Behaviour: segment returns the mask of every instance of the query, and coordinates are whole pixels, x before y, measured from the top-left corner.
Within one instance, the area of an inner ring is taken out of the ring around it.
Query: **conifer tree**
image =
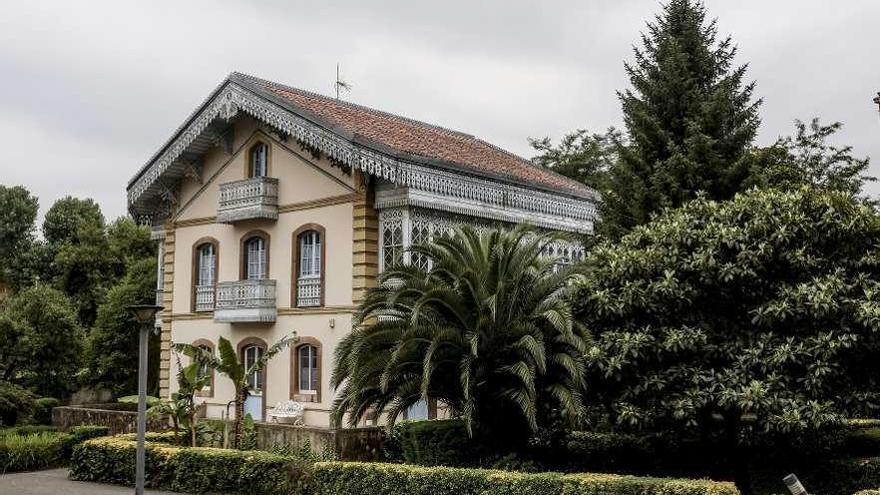
[[[717,41],[717,22],[707,20],[705,6],[696,0],[670,0],[642,35],[642,48],[634,48],[634,62],[625,64],[632,88],[619,93],[629,140],[628,146],[620,145],[620,160],[611,170],[609,188],[604,197],[602,232],[615,236],[649,220],[652,214],[666,207],[676,207],[704,192],[711,199],[728,199],[741,189],[749,174],[749,167],[743,157],[753,140],[760,122],[757,111],[761,101],[753,101],[754,82],[743,83],[747,66],[734,66],[736,50],[730,37]]]

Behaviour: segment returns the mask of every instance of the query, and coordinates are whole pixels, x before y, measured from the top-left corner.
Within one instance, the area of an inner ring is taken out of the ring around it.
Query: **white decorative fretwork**
[[[274,322],[277,316],[276,299],[276,281],[269,279],[255,279],[227,282],[220,282],[217,286],[214,320],[226,322]]]
[[[309,307],[320,306],[321,302],[321,277],[320,276],[300,276],[297,281],[297,305],[300,307]]]
[[[324,154],[329,158],[399,187],[409,188],[425,194],[409,197],[407,206],[418,206],[470,216],[513,222],[524,222],[546,228],[583,232],[590,231],[597,212],[596,206],[600,198],[596,192],[569,195],[561,192],[545,190],[540,186],[521,185],[506,181],[489,179],[418,163],[381,152],[346,138],[306,120],[289,109],[243,86],[246,76],[234,75],[222,84],[128,186],[128,206],[134,215],[159,217],[169,214],[169,207],[157,199],[169,191],[160,179],[173,167],[178,177],[184,174],[186,164],[180,159],[191,145],[216,121],[228,120],[240,113],[246,114]]]
[[[205,312],[214,310],[215,302],[215,295],[216,287],[213,285],[200,285],[196,286],[195,297],[196,297],[195,308],[195,312]]]
[[[278,219],[278,178],[260,176],[226,183],[220,185],[220,194],[217,217],[217,223],[231,223],[237,221],[261,218],[272,219]]]

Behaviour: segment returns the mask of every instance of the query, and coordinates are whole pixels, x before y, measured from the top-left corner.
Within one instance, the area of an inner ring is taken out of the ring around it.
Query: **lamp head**
[[[131,305],[126,308],[134,317],[137,322],[143,324],[147,323],[153,320],[156,314],[163,309],[163,306],[155,305]]]

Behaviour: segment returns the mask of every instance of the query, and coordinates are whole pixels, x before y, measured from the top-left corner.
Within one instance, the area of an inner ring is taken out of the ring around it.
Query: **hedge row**
[[[361,493],[374,493],[384,495],[566,495],[642,495],[648,493],[656,493],[666,495],[739,495],[738,491],[732,483],[697,480],[643,477],[607,474],[578,474],[542,473],[534,474],[489,470],[442,467],[430,467],[374,463],[328,462],[315,464],[315,494],[320,495],[345,495]]]
[[[23,427],[4,429],[0,438],[0,473],[37,470],[60,466],[65,464],[74,446],[88,439],[109,434],[109,428],[101,426],[79,426],[74,428],[68,433],[61,433],[48,428]]]
[[[169,444],[148,442],[146,446],[145,467],[145,480],[148,487],[173,491],[196,493],[215,492],[255,495],[269,495],[307,493],[311,482],[311,464],[293,457],[258,451],[244,451],[211,448],[174,446]],[[136,444],[129,435],[89,440],[75,447],[70,464],[70,478],[75,480],[103,482],[130,485],[134,485]]]

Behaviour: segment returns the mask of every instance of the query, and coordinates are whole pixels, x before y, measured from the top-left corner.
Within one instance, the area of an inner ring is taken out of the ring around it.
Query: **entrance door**
[[[263,421],[264,401],[264,376],[265,370],[252,374],[249,380],[249,386],[250,390],[244,405],[245,414],[250,414],[255,421]],[[243,348],[243,362],[246,370],[249,369],[262,357],[264,350],[260,345],[252,344]]]

